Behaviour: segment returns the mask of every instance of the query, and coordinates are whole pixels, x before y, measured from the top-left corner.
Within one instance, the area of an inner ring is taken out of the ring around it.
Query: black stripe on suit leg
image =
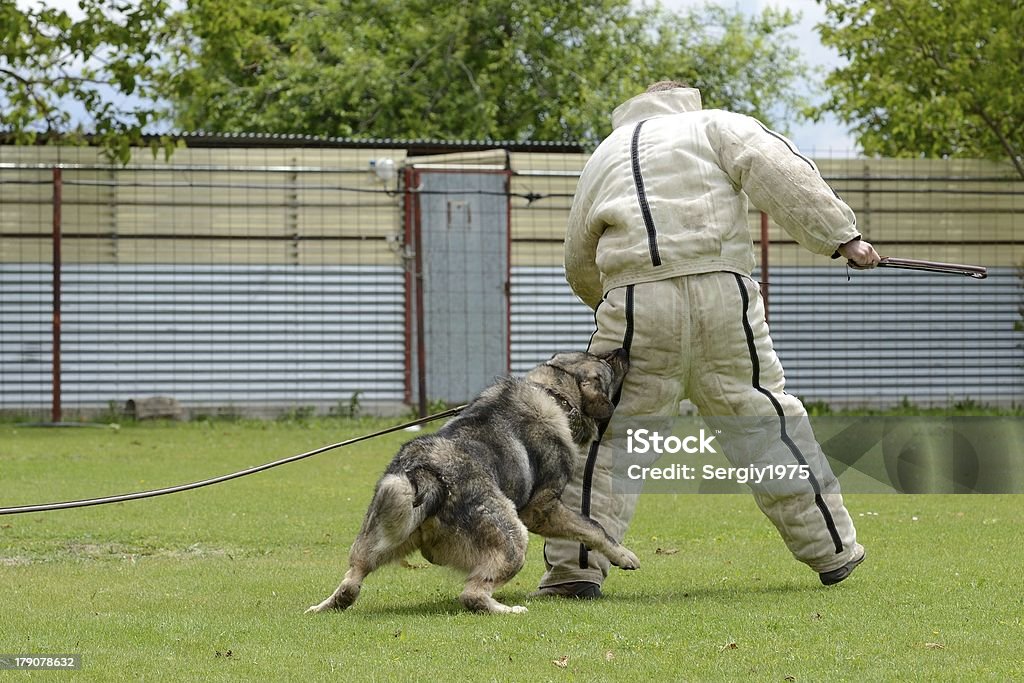
[[[581,503],[581,514],[590,517],[593,477],[600,446],[610,421],[610,417],[598,424],[598,435],[596,440],[592,442],[584,468]],[[623,338],[622,347],[629,353],[631,349],[634,327],[634,286],[629,284],[626,288],[625,310],[626,318],[626,326]],[[579,567],[586,570],[589,566],[587,547],[581,542],[579,552]],[[617,406],[621,399],[621,385],[612,399],[613,406]]]
[[[820,484],[810,469],[805,457],[787,432],[786,417],[781,405],[773,394],[759,384],[760,365],[752,329],[747,314],[750,301],[742,276],[734,274],[739,289],[743,307],[742,322],[752,366],[752,386],[758,392],[768,398],[780,419],[780,438],[800,465],[806,467],[809,474],[808,481],[814,492],[816,506],[821,513],[837,554],[843,552],[843,545],[833,518],[821,494]]]

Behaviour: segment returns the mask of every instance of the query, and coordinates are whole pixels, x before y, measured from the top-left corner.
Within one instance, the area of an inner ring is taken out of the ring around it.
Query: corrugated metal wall
[[[585,349],[594,330],[593,312],[573,295],[565,281],[562,268],[520,266],[513,268],[511,278],[511,364],[513,374],[523,374],[535,365],[547,360],[556,352]]]
[[[400,410],[409,372],[405,276],[410,254],[403,250],[402,188],[382,181],[371,172],[370,161],[388,156],[403,164],[404,152],[393,149],[327,150],[252,149],[181,150],[166,164],[144,152],[126,169],[105,168],[85,151],[0,147],[0,410],[48,409],[52,382],[52,163],[64,168],[61,359],[63,402],[70,413],[157,394],[174,396],[193,409],[262,412],[307,405],[344,410],[355,395],[366,410]],[[979,263],[991,267],[988,281],[901,272],[853,273],[801,250],[775,226],[770,224],[769,310],[772,332],[794,394],[835,405],[950,404],[958,401],[1005,405],[1024,403],[1024,334],[1015,330],[1024,289],[1016,269],[1024,262],[1024,185],[998,164],[956,161],[824,160],[825,175],[856,210],[866,236],[892,255]],[[567,290],[560,265],[564,224],[584,155],[499,152],[433,159],[435,164],[500,164],[511,169],[511,361],[518,374],[560,350],[585,348],[593,329],[592,313]],[[751,234],[758,240],[759,216],[751,213]]]
[[[316,405],[346,409],[353,397],[366,404],[402,402],[404,387],[404,287],[402,269],[365,266],[68,264],[63,270],[61,357],[63,400],[67,406],[98,406],[156,395],[171,396],[199,411],[203,408],[261,412],[260,406]],[[2,328],[0,391],[3,408],[49,406],[51,385],[50,271],[48,267],[0,264],[0,324]]]
[[[787,390],[805,399],[840,406],[887,406],[906,401],[921,406],[945,406],[973,401],[979,404],[1004,405],[1024,403],[1024,354],[1021,333],[1013,329],[1019,316],[1013,303],[1020,300],[1021,284],[1012,268],[993,268],[987,280],[905,271],[852,272],[848,275],[843,268],[785,268],[771,272],[769,327],[787,376]]]

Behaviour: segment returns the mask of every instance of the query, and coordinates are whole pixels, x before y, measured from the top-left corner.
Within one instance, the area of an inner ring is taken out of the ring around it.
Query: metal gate
[[[508,171],[428,169],[414,167],[406,168],[406,247],[410,255],[407,282],[409,383],[407,397],[425,415],[430,402],[441,401],[451,404],[464,403],[496,378],[510,371],[509,303],[510,257]]]

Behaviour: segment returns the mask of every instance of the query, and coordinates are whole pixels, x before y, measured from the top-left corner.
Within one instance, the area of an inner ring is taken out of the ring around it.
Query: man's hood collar
[[[650,93],[644,93],[631,98],[614,109],[612,116],[613,128],[636,123],[653,117],[692,111],[698,111],[702,109],[702,104],[699,90],[692,88],[673,88],[673,89]]]

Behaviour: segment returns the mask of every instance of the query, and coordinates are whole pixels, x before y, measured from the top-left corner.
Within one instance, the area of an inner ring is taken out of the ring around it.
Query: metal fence
[[[109,166],[92,149],[0,147],[0,411],[43,414],[57,421],[158,395],[173,398],[190,413],[272,414],[301,408],[325,412],[388,412],[463,400],[500,373],[523,371],[558,350],[585,348],[593,328],[592,313],[570,294],[560,266],[565,221],[584,153],[500,149],[410,156],[408,146],[382,143],[377,146],[184,148],[165,161],[141,150],[126,167]],[[945,405],[960,402],[1006,406],[1024,403],[1024,335],[1019,329],[1024,257],[1024,183],[999,164],[959,161],[818,159],[823,174],[856,211],[862,229],[884,254],[988,265],[988,281],[901,272],[856,273],[800,250],[778,227],[750,213],[751,232],[761,263],[773,340],[787,370],[789,392],[834,406]]]

